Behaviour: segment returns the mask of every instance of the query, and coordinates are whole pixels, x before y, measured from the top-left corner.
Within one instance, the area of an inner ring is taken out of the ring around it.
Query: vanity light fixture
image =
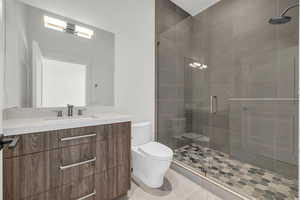
[[[89,39],[91,39],[94,34],[94,31],[92,30],[81,26],[75,25],[75,34],[78,36],[83,37]]]
[[[201,67],[201,64],[197,62],[192,63],[195,65],[193,66],[200,67]]]
[[[197,68],[196,67],[194,64],[195,63],[190,63],[189,66],[193,68]]]
[[[189,65],[190,67],[195,68],[201,67],[201,64],[197,62],[193,62],[195,63],[190,63]]]
[[[201,70],[206,69],[209,67],[207,65],[199,63],[200,62],[194,62],[189,64],[190,67],[200,69]]]
[[[200,69],[206,69],[207,67],[207,65],[203,65],[198,68]]]
[[[64,32],[75,35],[81,37],[89,39],[91,39],[94,34],[94,31],[90,29],[80,26],[61,20],[47,16],[44,16],[44,24],[46,28],[48,28],[63,32]]]
[[[67,22],[54,18],[48,16],[44,16],[44,23],[45,27],[59,31],[64,32],[67,26]]]

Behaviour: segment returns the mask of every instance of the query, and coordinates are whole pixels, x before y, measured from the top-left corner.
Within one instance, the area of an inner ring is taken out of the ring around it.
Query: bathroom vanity
[[[4,200],[69,200],[73,199],[84,200],[111,200],[126,195],[130,187],[130,154],[131,132],[131,123],[128,117],[119,115],[109,114],[98,118],[78,120],[67,120],[51,122],[39,119],[25,120],[9,120],[4,123],[4,130],[6,137],[18,138],[17,144],[13,147],[5,147],[3,152],[4,162]]]

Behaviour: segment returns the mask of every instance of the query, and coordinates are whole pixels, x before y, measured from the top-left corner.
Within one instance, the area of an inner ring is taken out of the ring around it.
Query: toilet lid
[[[151,142],[140,146],[139,149],[143,153],[155,158],[155,159],[164,160],[168,160],[172,159],[173,155],[173,151],[168,147],[162,144],[155,142]]]

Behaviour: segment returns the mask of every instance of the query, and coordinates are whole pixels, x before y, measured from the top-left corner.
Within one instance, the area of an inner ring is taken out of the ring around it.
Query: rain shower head
[[[299,6],[299,4],[294,4],[296,5],[293,5],[287,8],[280,16],[271,18],[269,21],[270,24],[276,25],[285,24],[291,21],[292,19],[292,17],[288,16],[286,16],[286,13],[291,9]]]
[[[283,24],[287,23],[291,21],[292,17],[288,16],[281,16],[277,17],[274,17],[269,20],[269,23],[275,25]]]

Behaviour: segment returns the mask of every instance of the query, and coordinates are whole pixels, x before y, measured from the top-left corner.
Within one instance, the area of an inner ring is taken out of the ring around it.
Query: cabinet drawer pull
[[[86,164],[93,162],[97,161],[96,160],[96,157],[90,160],[85,161],[72,164],[64,166],[60,166],[60,170],[63,170],[74,167]]]
[[[91,134],[87,135],[83,135],[79,136],[69,137],[62,138],[59,140],[64,141],[68,141],[80,139],[92,137],[96,137],[96,134]]]
[[[83,200],[93,196],[96,195],[96,191],[94,191],[94,192],[83,197],[76,199],[79,200]]]

